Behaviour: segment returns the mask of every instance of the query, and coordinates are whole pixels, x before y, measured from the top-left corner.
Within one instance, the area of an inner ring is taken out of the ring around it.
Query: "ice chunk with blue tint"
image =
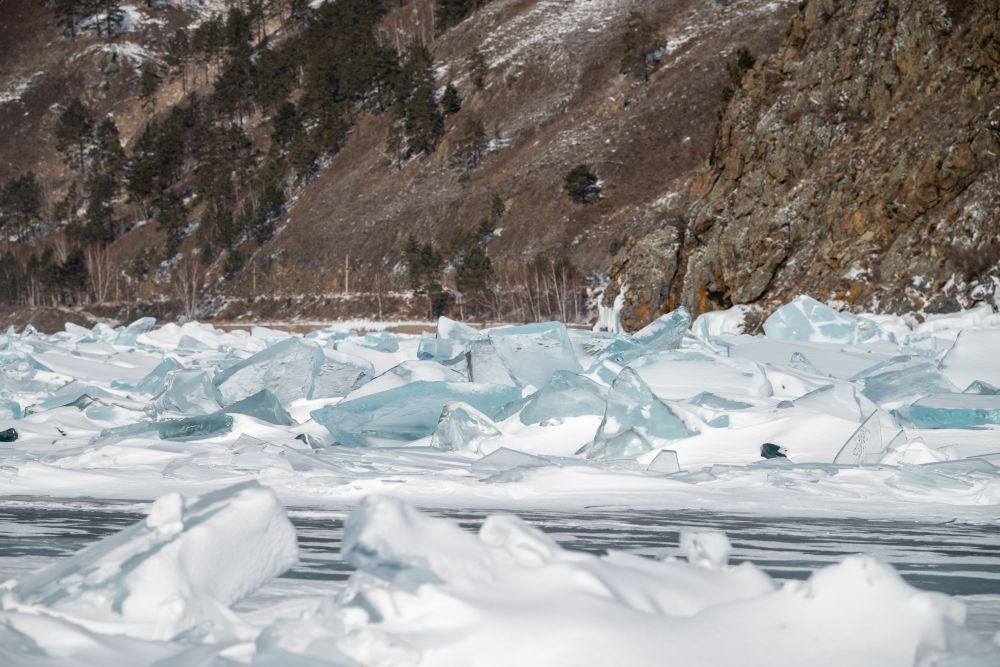
[[[858,465],[869,463],[878,463],[885,450],[879,413],[875,411],[869,416],[850,437],[835,457],[833,462],[837,464]]]
[[[741,410],[753,407],[752,403],[726,398],[710,392],[702,392],[689,400],[689,402],[699,406],[717,410]]]
[[[4,606],[36,613],[53,614],[114,625],[116,632],[164,641],[195,625],[227,629],[235,617],[226,608],[298,562],[297,534],[274,493],[255,482],[247,482],[188,499],[174,493],[161,497],[152,505],[147,518],[37,572],[5,584]]]
[[[367,383],[374,375],[374,369],[371,363],[357,356],[334,350],[323,349],[325,359],[322,364],[319,372],[314,379],[312,397],[313,399],[340,397],[346,396],[353,390]]]
[[[469,342],[467,356],[467,373],[470,382],[485,383],[513,386],[517,383],[508,371],[495,347],[488,339]]]
[[[226,407],[225,411],[229,413],[244,414],[273,424],[287,426],[291,425],[293,421],[289,414],[280,403],[275,395],[266,388],[259,392],[240,401],[234,403]]]
[[[135,345],[138,336],[152,330],[156,323],[156,319],[152,317],[143,317],[133,322],[118,332],[114,340],[114,344],[118,345],[129,346]]]
[[[138,392],[150,395],[155,395],[160,393],[166,387],[167,379],[171,372],[182,367],[180,363],[169,357],[164,359],[151,371],[141,380],[136,384],[120,382],[113,382],[112,386],[118,388],[131,388]]]
[[[646,472],[658,474],[674,474],[680,472],[679,460],[676,451],[672,450],[661,450],[647,466]]]
[[[690,312],[686,307],[682,306],[658,318],[632,335],[632,340],[641,344],[652,350],[660,351],[678,349],[693,320]]]
[[[886,370],[867,375],[862,380],[863,387],[862,393],[876,403],[885,407],[895,407],[930,394],[951,393],[959,391],[931,362],[907,362],[903,365],[899,364],[888,366]]]
[[[383,331],[371,332],[366,333],[361,339],[356,341],[359,346],[383,352],[393,353],[399,351],[399,338],[395,334],[382,330]]]
[[[65,406],[72,404],[84,396],[92,398],[110,398],[112,395],[105,390],[93,385],[78,380],[74,380],[61,387],[48,398],[40,403],[39,407],[47,410]]]
[[[431,337],[426,338],[427,344],[423,345],[424,339],[422,339],[421,351],[425,356],[420,358],[431,358],[443,363],[458,363],[462,361],[471,342],[485,340],[487,335],[469,326],[442,316],[438,321],[436,333]]]
[[[529,385],[539,388],[545,385],[556,370],[564,370],[580,373],[582,369],[575,355],[565,325],[557,321],[494,329],[489,332],[489,338],[508,371],[515,381],[522,386]]]
[[[695,434],[674,411],[657,397],[633,369],[625,367],[615,380],[608,395],[604,416],[593,442],[579,450],[590,459],[633,457],[673,440],[690,437]]]
[[[522,423],[527,424],[540,423],[550,419],[561,419],[585,415],[603,415],[606,402],[606,389],[592,380],[579,374],[560,370],[554,373],[542,389],[530,397],[520,415]]]
[[[829,374],[823,372],[819,369],[801,352],[795,352],[790,356],[789,368],[811,374],[822,376],[828,376]]]
[[[445,405],[430,441],[431,447],[447,451],[462,451],[479,452],[482,443],[502,435],[494,422],[480,411],[465,403],[455,402]]]
[[[792,402],[795,407],[810,409],[820,413],[830,414],[851,421],[858,422],[862,420],[864,416],[855,388],[850,384],[838,382],[822,386],[807,393]]]
[[[156,422],[152,424],[162,439],[177,440],[192,440],[208,438],[228,433],[232,429],[233,417],[228,414],[218,412],[213,414],[179,419],[170,419]]]
[[[0,400],[0,421],[7,421],[20,419],[22,416],[22,409],[20,405],[17,401],[9,400]]]
[[[214,382],[221,395],[224,406],[258,393],[262,389],[269,389],[284,406],[299,398],[312,398],[315,379],[322,369],[325,359],[322,349],[314,343],[304,341],[296,337],[290,337],[275,343],[256,354],[227,368],[215,377]]]
[[[163,391],[157,396],[153,403],[154,407],[158,413],[169,412],[175,412],[190,415],[203,415],[215,412],[220,409],[220,398],[219,393],[211,379],[205,371],[192,369],[179,369],[171,372],[167,377]]]
[[[918,428],[937,429],[947,428],[956,429],[965,429],[1000,424],[1000,395],[990,395],[951,393],[925,396],[909,406],[898,411],[901,417]]]
[[[338,444],[355,447],[371,447],[400,445],[433,434],[445,405],[455,402],[464,402],[491,417],[503,406],[520,398],[520,390],[516,387],[470,383],[457,383],[416,381],[400,387],[342,402],[311,412],[312,417],[329,431]]]
[[[890,338],[877,324],[870,320],[838,311],[808,296],[799,296],[790,303],[778,308],[765,322],[763,326],[766,336],[773,340],[823,342],[849,344],[855,344],[875,339]]]

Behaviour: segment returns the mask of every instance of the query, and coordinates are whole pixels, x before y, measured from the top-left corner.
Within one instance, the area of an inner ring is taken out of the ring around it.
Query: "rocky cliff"
[[[604,303],[609,306],[624,288],[623,324],[628,328],[640,326],[657,314],[683,303],[696,312],[754,303],[766,312],[773,304],[803,292],[859,308],[896,311],[908,308],[930,312],[996,299],[1000,275],[1000,4],[997,0],[810,0],[801,3],[780,49],[747,72],[726,110],[708,164],[689,191],[685,214],[623,248],[615,258]]]

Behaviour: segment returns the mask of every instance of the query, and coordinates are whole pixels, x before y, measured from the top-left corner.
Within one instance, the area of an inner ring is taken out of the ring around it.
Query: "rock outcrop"
[[[612,303],[621,285],[628,284],[622,321],[629,327],[640,326],[665,310],[683,303],[696,312],[752,303],[767,307],[802,292],[862,309],[941,311],[997,298],[1000,288],[1000,1],[965,2],[961,0],[810,0],[802,2],[781,49],[748,72],[725,112],[709,165],[690,191],[682,245],[652,273],[630,253],[649,244],[660,247],[659,237],[641,240],[615,257],[605,301]]]

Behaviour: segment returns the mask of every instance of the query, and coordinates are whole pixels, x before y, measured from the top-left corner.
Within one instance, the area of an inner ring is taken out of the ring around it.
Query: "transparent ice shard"
[[[941,362],[941,370],[956,386],[963,387],[977,381],[996,387],[1000,385],[1000,354],[996,354],[1000,346],[1000,330],[994,328],[981,330],[971,329],[961,331],[950,350],[946,353]]]
[[[489,338],[513,379],[522,386],[529,385],[539,388],[543,386],[557,369],[580,373],[582,369],[575,355],[565,325],[556,321],[494,329],[489,332]]]
[[[729,399],[710,392],[703,392],[690,399],[690,402],[696,405],[717,410],[741,410],[753,407],[752,404],[742,401]]]
[[[38,404],[43,409],[48,410],[72,404],[84,396],[92,398],[110,398],[112,395],[105,390],[90,384],[77,380],[73,380],[56,391],[47,399]]]
[[[855,388],[850,384],[839,382],[822,386],[809,392],[793,401],[795,407],[806,408],[817,412],[829,414],[840,417],[849,421],[861,421],[864,416]]]
[[[192,416],[210,414],[220,409],[220,395],[208,374],[202,370],[190,369],[178,369],[170,372],[166,379],[164,389],[154,400],[153,404],[157,413],[170,412],[180,413]]]
[[[879,413],[876,411],[871,414],[848,439],[834,459],[834,464],[857,465],[869,463],[877,463],[886,449],[883,441]]]
[[[661,450],[647,466],[646,471],[650,473],[661,474],[674,474],[680,472],[679,460],[676,451],[672,450]]]
[[[534,468],[552,465],[547,459],[534,455],[504,447],[500,447],[484,457],[473,462],[470,467],[470,471],[475,474],[491,474],[503,471],[521,468]]]
[[[484,340],[471,341],[468,345],[467,358],[467,374],[470,382],[494,384],[512,386],[517,384],[508,371],[496,349],[490,341]]]
[[[143,317],[133,322],[123,329],[118,332],[114,340],[115,345],[132,346],[136,344],[136,340],[139,335],[149,332],[155,327],[156,319],[152,317]]]
[[[909,406],[898,411],[903,418],[918,428],[935,429],[949,428],[954,429],[965,429],[1000,424],[1000,395],[990,395],[951,393],[925,396]]]
[[[862,379],[863,387],[862,391],[865,396],[882,406],[895,407],[914,400],[920,397],[932,394],[957,392],[959,390],[930,362],[918,362],[898,368],[892,368],[866,376]]]
[[[208,438],[227,433],[231,430],[233,423],[233,416],[219,412],[211,414],[187,418],[163,420],[153,423],[161,439],[180,440],[192,440]]]
[[[225,411],[229,413],[244,414],[277,425],[290,426],[293,422],[291,417],[274,394],[266,389],[259,392],[240,401],[234,403],[226,407]]]
[[[677,349],[691,325],[692,319],[690,311],[685,306],[681,306],[658,318],[632,335],[632,340],[641,344],[649,349],[659,351]]]
[[[540,423],[549,419],[560,419],[585,415],[603,415],[606,402],[606,390],[599,384],[580,374],[560,370],[553,373],[549,381],[537,392],[530,397],[520,415],[520,420],[525,424]]]
[[[591,459],[632,457],[676,439],[689,437],[694,434],[670,407],[657,398],[633,369],[625,367],[615,380],[608,395],[604,417],[593,442],[581,449],[580,453]]]
[[[971,394],[994,395],[1000,394],[1000,388],[994,386],[988,383],[977,380],[970,383],[962,393]]]
[[[94,621],[120,624],[115,631],[164,641],[195,625],[228,626],[233,616],[225,609],[299,561],[295,530],[273,492],[253,480],[189,499],[172,492],[154,502],[146,519],[37,572],[6,584],[5,606],[32,609]]]
[[[181,364],[175,360],[168,357],[162,361],[139,382],[133,386],[125,383],[113,382],[112,386],[118,388],[131,388],[138,392],[150,395],[155,395],[160,393],[166,386],[166,382],[169,375],[172,371],[182,368]]]
[[[436,332],[433,336],[428,336],[426,345],[422,345],[421,349],[424,355],[430,355],[422,358],[431,358],[443,363],[456,363],[462,361],[471,342],[486,340],[486,335],[479,331],[469,326],[442,316],[438,320]]]
[[[465,403],[454,402],[446,405],[442,411],[437,425],[431,438],[429,446],[446,451],[462,451],[479,452],[482,443],[503,434],[493,421],[480,411]]]
[[[383,331],[371,332],[366,333],[360,340],[356,341],[357,345],[382,352],[397,352],[399,349],[399,338],[395,334],[382,330]]]
[[[322,369],[325,359],[322,349],[314,343],[304,341],[296,337],[290,337],[276,343],[256,354],[231,366],[217,375],[214,381],[221,394],[223,405],[228,405],[257,393],[262,389],[269,389],[284,406],[299,398],[312,398],[315,379]]]
[[[324,360],[313,384],[313,392],[311,397],[316,399],[323,398],[342,397],[371,380],[374,375],[374,369],[371,363],[359,357],[342,352],[328,349],[324,349]]]
[[[464,402],[491,417],[499,408],[520,398],[520,390],[514,387],[473,383],[453,383],[417,381],[390,390],[346,401],[311,412],[312,417],[329,431],[337,443],[347,446],[362,447],[394,446],[431,435],[435,429],[442,411],[448,403]]]
[[[790,368],[814,375],[825,376],[829,374],[820,371],[802,352],[795,352],[790,356],[789,366]]]

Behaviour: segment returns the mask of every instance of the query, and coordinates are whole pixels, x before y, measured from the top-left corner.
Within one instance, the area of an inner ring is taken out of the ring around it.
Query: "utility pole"
[[[344,292],[346,295],[349,291],[349,282],[350,260],[350,255],[348,254],[345,259],[344,274]]]

